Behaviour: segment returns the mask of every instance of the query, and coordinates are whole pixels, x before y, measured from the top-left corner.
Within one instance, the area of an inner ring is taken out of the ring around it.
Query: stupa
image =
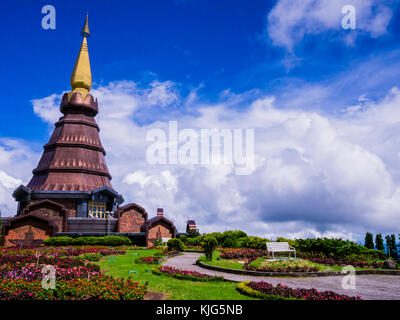
[[[55,124],[55,128],[47,144],[37,166],[33,171],[33,176],[26,186],[21,185],[12,193],[18,204],[16,216],[10,219],[3,219],[2,240],[5,246],[28,243],[37,245],[47,238],[57,236],[86,236],[125,235],[132,239],[133,243],[150,247],[159,239],[166,240],[177,236],[176,229],[172,221],[164,217],[162,208],[158,209],[156,217],[148,220],[148,214],[144,208],[134,203],[120,206],[125,200],[111,185],[111,177],[105,161],[106,153],[99,137],[100,130],[95,118],[99,111],[97,99],[91,94],[92,78],[87,41],[90,34],[88,23],[88,14],[81,33],[83,39],[71,78],[72,90],[63,95],[60,107],[62,115]]]
[[[71,77],[71,91],[63,95],[61,103],[60,110],[63,115],[55,124],[55,128],[48,143],[44,147],[44,151],[37,167],[33,172],[33,176],[27,186],[21,186],[14,191],[13,196],[19,203],[17,216],[30,204],[36,200],[50,199],[67,207],[69,217],[85,217],[92,216],[102,218],[106,218],[106,213],[116,210],[118,205],[123,202],[123,198],[113,188],[111,184],[111,176],[108,170],[104,157],[106,153],[101,143],[99,135],[100,129],[94,118],[98,113],[98,102],[90,93],[92,85],[92,79],[87,42],[90,33],[88,23],[88,16],[86,16],[85,24],[81,32],[83,39],[79,53]]]

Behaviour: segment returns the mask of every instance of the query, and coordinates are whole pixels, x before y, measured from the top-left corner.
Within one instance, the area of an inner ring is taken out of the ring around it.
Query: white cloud
[[[32,145],[29,145],[20,140],[4,138],[0,138],[0,210],[3,216],[7,216],[14,215],[16,210],[16,204],[11,195],[14,189],[20,185],[28,183],[31,176],[32,169],[37,165],[36,161],[38,161],[40,154],[32,150],[36,146]]]
[[[59,105],[61,101],[62,95],[60,94],[53,94],[49,96],[41,99],[35,99],[31,101],[33,105],[34,112],[41,118],[46,122],[53,124],[55,123],[60,116],[59,110],[53,107],[56,105]]]
[[[342,28],[341,21],[344,15],[342,13],[342,7],[350,4],[355,7],[357,21],[356,30],[347,30],[342,39],[348,45],[353,45],[356,34],[364,33],[372,37],[377,37],[387,33],[387,27],[391,19],[393,14],[389,6],[394,1],[370,0],[333,0],[279,0],[268,15],[267,30],[268,35],[274,45],[286,48],[287,50],[292,51],[297,44],[302,41],[306,35],[316,35],[333,30],[338,31]]]
[[[362,108],[353,108],[351,113],[342,113],[336,116],[299,108],[279,109],[273,96],[265,96],[249,102],[246,108],[231,108],[237,103],[243,104],[243,100],[231,93],[236,98],[227,100],[223,98],[216,104],[203,104],[194,98],[186,99],[176,94],[176,98],[165,99],[165,90],[154,90],[154,84],[139,90],[134,82],[110,84],[92,91],[101,95],[100,135],[107,152],[106,160],[113,178],[112,183],[115,189],[122,193],[127,202],[135,202],[145,207],[152,216],[158,207],[164,207],[166,215],[175,222],[179,230],[183,230],[186,219],[195,219],[202,232],[231,229],[243,229],[251,234],[273,237],[279,236],[296,237],[319,235],[357,238],[367,230],[374,232],[395,232],[395,226],[400,223],[400,176],[399,147],[400,117],[398,111],[400,103],[400,90],[393,88],[382,101],[375,102],[361,98]],[[236,176],[231,166],[182,165],[149,165],[146,161],[146,148],[151,144],[145,140],[147,131],[158,127],[168,132],[168,120],[178,120],[178,129],[189,128],[196,130],[203,128],[255,128],[256,170],[249,176]],[[20,179],[26,183],[39,157],[37,153],[32,153],[26,144],[0,149],[0,170],[9,176],[9,186]],[[135,120],[138,113],[146,112],[153,113],[162,109],[167,120],[159,120],[140,125]],[[191,101],[191,106],[183,105],[181,110],[197,108],[196,116],[190,113],[175,115],[168,106],[178,101]],[[143,104],[150,91],[152,95],[151,101],[169,101],[147,109]],[[10,206],[12,189],[7,188],[0,191],[8,193],[8,198],[3,196],[0,204]],[[47,121],[48,117],[35,108],[37,114]],[[49,111],[58,109],[58,105],[54,104]],[[171,88],[176,86],[172,83],[167,83]],[[20,167],[13,171],[18,162]]]

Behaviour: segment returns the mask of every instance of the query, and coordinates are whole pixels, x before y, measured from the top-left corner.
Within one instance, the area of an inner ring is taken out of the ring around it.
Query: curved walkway
[[[351,296],[360,296],[364,299],[369,300],[400,300],[400,276],[390,275],[360,275],[356,276],[356,289],[342,289],[342,276],[310,277],[296,278],[270,277],[239,275],[205,269],[200,267],[195,264],[198,258],[204,254],[196,253],[186,252],[182,255],[170,258],[164,261],[162,265],[188,270],[197,271],[205,274],[223,276],[225,279],[238,282],[249,280],[250,281],[264,281],[275,285],[279,283],[294,288],[315,288],[321,291],[330,290],[341,294],[345,294]]]

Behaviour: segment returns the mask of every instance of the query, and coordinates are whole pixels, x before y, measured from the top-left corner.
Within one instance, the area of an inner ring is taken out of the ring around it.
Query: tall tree
[[[382,251],[384,251],[384,244],[382,234],[377,234],[375,240],[376,249]]]
[[[390,241],[392,248],[391,246],[392,256],[395,260],[399,260],[399,255],[398,248],[396,242],[396,238],[394,234],[393,233],[390,237]]]
[[[365,238],[365,247],[367,247],[369,249],[374,249],[374,246],[373,237],[372,233],[368,232],[367,231]]]
[[[396,239],[394,234],[390,235],[385,236],[388,253],[388,255],[394,259],[395,260],[399,260],[399,255],[398,248],[396,243]]]
[[[392,257],[391,248],[391,237],[388,235],[386,235],[385,238],[386,242],[386,246],[387,254],[389,257]]]

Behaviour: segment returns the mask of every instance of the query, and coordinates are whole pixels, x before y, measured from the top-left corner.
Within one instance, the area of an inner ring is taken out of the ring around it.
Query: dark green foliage
[[[393,234],[391,235],[389,235],[385,236],[387,249],[387,254],[395,260],[399,260],[398,248],[397,248],[395,235]]]
[[[373,237],[372,233],[368,232],[367,231],[365,238],[365,247],[369,249],[374,249],[374,246]]]
[[[247,237],[247,234],[244,232],[239,230],[236,230],[232,231],[226,231],[222,233],[215,233],[207,234],[214,237],[217,241],[219,246],[221,246],[225,248],[235,248],[239,247],[239,242],[238,244],[239,239]]]
[[[377,234],[375,240],[376,250],[384,251],[384,245],[383,238],[381,234]]]
[[[205,235],[201,240],[200,244],[202,247],[204,251],[205,255],[208,260],[212,260],[212,256],[213,252],[217,246],[218,244],[218,243],[215,237],[209,235]]]
[[[248,237],[241,238],[237,241],[237,245],[239,248],[258,249],[265,249],[266,247],[266,243],[269,242],[270,242],[270,240],[263,238],[250,236]]]
[[[188,238],[188,245],[198,245],[205,236],[210,236],[214,237],[217,241],[217,246],[225,248],[238,248],[261,249],[266,249],[266,242],[271,241],[268,239],[252,236],[248,236],[245,232],[238,230],[232,231],[226,231],[222,233],[218,232],[209,233],[193,239]]]
[[[287,239],[282,237],[278,237],[276,241],[277,242],[288,242],[290,246],[294,246],[295,244],[295,240]]]
[[[115,236],[93,237],[95,236],[87,237],[78,237],[76,238],[66,237],[57,237],[49,238],[43,241],[45,245],[52,246],[58,246],[81,245],[98,245],[111,246],[128,245],[132,244],[131,240],[125,236]]]
[[[359,245],[349,240],[336,239],[320,238],[314,238],[312,239],[296,239],[294,245],[297,251],[307,253],[317,254],[321,257],[345,258],[351,255],[361,255],[368,256],[374,259],[385,259],[386,255],[381,251],[366,248],[365,246]]]
[[[198,246],[199,244],[199,237],[195,237],[197,238],[187,238],[187,245],[192,246]]]
[[[180,239],[174,238],[173,239],[169,239],[167,243],[168,249],[170,251],[180,251],[180,252],[184,250],[184,244]]]
[[[188,233],[188,238],[196,238],[201,235],[200,234],[197,230],[189,230]]]
[[[232,238],[234,237],[230,237],[228,238],[227,238],[223,241],[222,246],[224,248],[238,248],[238,239]]]
[[[186,245],[188,242],[188,240],[186,236],[185,235],[181,235],[180,237],[179,235],[179,239]]]
[[[67,246],[72,244],[73,238],[65,236],[61,236],[63,237],[54,237],[46,239],[42,242],[46,245],[51,246]]]

